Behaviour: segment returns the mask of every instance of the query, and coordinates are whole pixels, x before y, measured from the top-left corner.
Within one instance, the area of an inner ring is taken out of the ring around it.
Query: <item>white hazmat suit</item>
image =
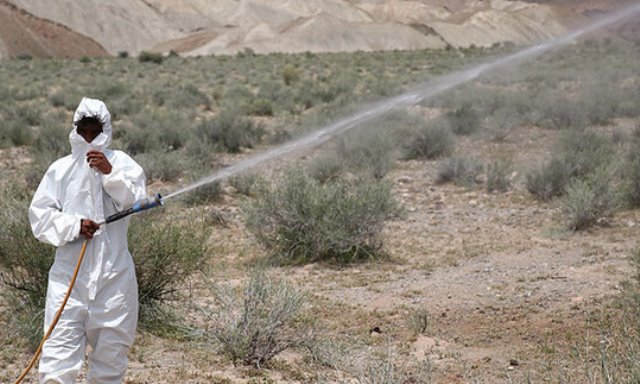
[[[106,217],[121,210],[146,197],[145,177],[142,168],[124,152],[107,149],[111,139],[111,118],[105,104],[99,100],[83,98],[74,115],[74,124],[84,117],[95,117],[101,121],[103,131],[90,144],[73,129],[70,134],[72,154],[55,161],[48,169],[34,195],[29,211],[29,218],[33,233],[38,240],[57,246],[55,260],[49,272],[45,314],[45,331],[49,327],[62,301],[70,282],[84,239],[80,237],[81,219],[90,219],[97,223],[103,222]],[[87,379],[89,383],[122,383],[127,367],[127,354],[134,341],[138,312],[138,292],[134,266],[127,244],[128,217],[100,227],[88,244],[85,257],[69,300],[55,329],[44,345],[39,367],[39,383],[74,383],[83,363],[87,343],[91,346]],[[113,169],[108,175],[89,167],[85,154],[91,149],[104,152]]]

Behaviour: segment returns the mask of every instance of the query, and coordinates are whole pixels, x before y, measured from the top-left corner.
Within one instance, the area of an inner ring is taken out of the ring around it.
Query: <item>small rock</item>
[[[512,371],[516,368],[515,367],[510,365],[507,369],[508,371]]]
[[[510,366],[518,366],[520,365],[518,360],[514,359],[510,359]]]

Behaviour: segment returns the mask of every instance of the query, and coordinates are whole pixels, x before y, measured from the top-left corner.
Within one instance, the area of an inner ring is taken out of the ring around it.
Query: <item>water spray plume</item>
[[[427,100],[441,93],[473,80],[486,72],[506,65],[513,64],[532,58],[552,49],[568,44],[583,35],[621,21],[640,13],[640,2],[607,15],[584,27],[565,35],[525,49],[510,55],[438,78],[422,85],[413,90],[392,98],[364,107],[358,112],[300,138],[261,153],[224,168],[188,186],[182,188],[166,196],[164,200],[183,194],[205,185],[243,172],[271,160],[299,151],[313,148],[322,144],[334,137],[362,123],[374,119],[392,110],[414,105]]]

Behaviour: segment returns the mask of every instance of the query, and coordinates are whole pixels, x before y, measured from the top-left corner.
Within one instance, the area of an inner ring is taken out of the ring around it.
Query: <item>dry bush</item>
[[[333,369],[335,373],[331,379],[328,374],[320,375],[318,382],[322,383],[327,382],[367,384],[392,384],[415,383],[427,384],[432,382],[433,365],[429,359],[419,360],[415,357],[401,354],[391,346],[390,339],[378,346],[367,345],[357,340],[342,340],[345,338],[335,338],[327,340],[320,340],[315,343],[312,351],[316,363]]]
[[[513,162],[509,159],[498,159],[487,165],[486,176],[486,190],[489,192],[507,192],[511,186],[511,176],[513,169]]]
[[[239,292],[228,286],[220,286],[212,288],[216,306],[208,316],[210,321],[207,330],[210,337],[220,344],[222,350],[235,364],[240,362],[261,367],[286,349],[307,345],[315,338],[313,325],[306,317],[307,294],[285,280],[271,279],[264,270],[258,269],[253,271],[248,282],[240,288]]]

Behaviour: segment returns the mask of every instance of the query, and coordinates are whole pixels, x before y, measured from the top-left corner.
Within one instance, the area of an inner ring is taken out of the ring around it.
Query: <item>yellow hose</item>
[[[15,383],[15,384],[19,384],[26,376],[33,367],[38,359],[41,353],[44,344],[53,331],[58,322],[61,315],[73,289],[87,246],[88,240],[85,240],[82,245],[82,248],[69,286],[65,296],[61,305],[47,331],[43,337],[29,365],[24,370]]]

